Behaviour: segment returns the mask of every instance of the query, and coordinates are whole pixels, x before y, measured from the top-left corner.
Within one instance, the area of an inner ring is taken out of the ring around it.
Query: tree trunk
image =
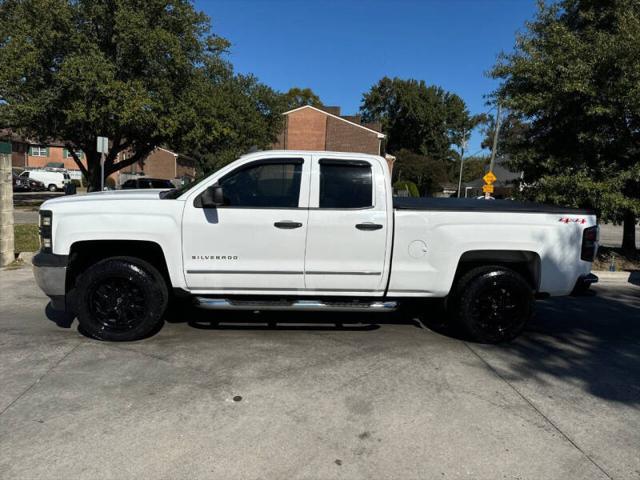
[[[636,254],[636,233],[635,235],[636,220],[637,220],[633,212],[629,211],[624,212],[623,229],[623,233],[622,250],[627,254]]]
[[[88,192],[100,191],[101,187],[101,173],[100,158],[100,154],[94,153],[88,153],[87,156],[87,167],[88,173],[87,184],[88,182],[87,189]]]

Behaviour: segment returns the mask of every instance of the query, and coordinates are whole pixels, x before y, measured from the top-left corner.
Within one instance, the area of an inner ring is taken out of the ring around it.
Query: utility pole
[[[104,164],[105,162],[104,153],[101,153],[100,166],[101,164],[101,186],[100,191],[104,191]]]
[[[5,266],[13,262],[15,258],[14,247],[14,236],[13,193],[12,166],[11,153],[0,153],[0,267]]]
[[[494,167],[497,148],[497,144],[500,126],[501,104],[500,106],[499,102],[497,106],[496,121],[493,140],[491,157],[490,162],[489,171],[492,172]]]
[[[108,144],[109,140],[107,137],[97,136],[97,143],[96,147],[97,152],[101,153],[100,161],[101,171],[101,186],[100,191],[104,191],[104,173],[105,155],[108,151]]]
[[[466,130],[463,130],[463,135],[461,145],[461,154],[460,165],[459,180],[457,192],[457,197],[460,198],[461,196],[461,186],[463,170],[464,154],[465,149],[467,141],[466,136]]]

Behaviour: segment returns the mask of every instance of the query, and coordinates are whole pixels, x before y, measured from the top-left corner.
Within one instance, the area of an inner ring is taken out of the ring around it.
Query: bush
[[[399,180],[393,185],[394,191],[408,191],[410,197],[420,197],[419,191],[415,183],[408,181],[403,180]]]

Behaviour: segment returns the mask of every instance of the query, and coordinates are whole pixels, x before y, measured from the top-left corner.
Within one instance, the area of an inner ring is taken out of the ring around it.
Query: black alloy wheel
[[[461,278],[457,286],[454,304],[458,320],[465,330],[474,340],[485,343],[498,343],[512,340],[523,331],[533,312],[533,289],[529,283],[521,274],[502,266],[475,268]]]
[[[89,336],[100,340],[119,341],[129,341],[144,338],[159,330],[163,323],[163,317],[168,301],[168,291],[166,282],[157,269],[147,262],[133,257],[111,257],[97,263],[88,268],[77,280],[76,308],[81,331]]]
[[[126,278],[107,278],[93,285],[89,298],[89,309],[94,318],[106,331],[121,332],[132,329],[144,319],[145,300],[144,293],[130,280]]]

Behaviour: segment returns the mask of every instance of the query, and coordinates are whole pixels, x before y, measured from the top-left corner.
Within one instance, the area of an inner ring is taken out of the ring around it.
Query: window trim
[[[297,157],[283,157],[279,158],[272,158],[260,159],[246,163],[220,177],[212,184],[207,187],[193,199],[193,206],[197,208],[203,208],[200,202],[200,198],[204,193],[205,189],[217,184],[229,176],[246,169],[259,165],[281,164],[288,165],[303,165],[300,177],[300,187],[298,197],[298,206],[294,207],[275,207],[253,206],[228,206],[224,205],[215,207],[215,209],[245,209],[268,210],[307,210],[309,207],[300,207],[301,196],[303,184],[304,172],[304,159]]]
[[[309,210],[336,211],[358,211],[374,209],[376,208],[376,194],[373,164],[366,160],[359,160],[324,158],[320,158],[318,161],[318,190],[317,207],[309,207]],[[372,205],[365,207],[320,207],[322,165],[360,167],[369,167],[371,172],[371,201]]]

